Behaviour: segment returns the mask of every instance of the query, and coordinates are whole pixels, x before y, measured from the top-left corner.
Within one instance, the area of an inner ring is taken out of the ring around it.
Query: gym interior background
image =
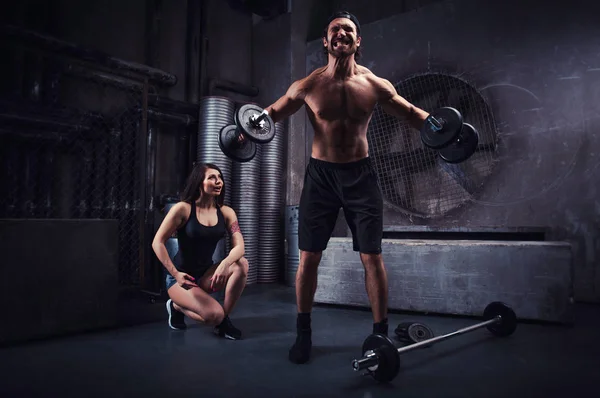
[[[352,1],[199,0],[195,1],[129,0],[123,1],[25,0],[2,7],[1,141],[0,244],[2,248],[2,290],[5,318],[0,334],[4,346],[122,326],[163,325],[165,317],[162,269],[149,246],[170,199],[177,195],[193,162],[208,159],[222,162],[231,179],[230,202],[238,210],[252,268],[247,294],[287,294],[289,315],[293,317],[294,225],[312,132],[303,109],[278,127],[278,139],[261,147],[252,163],[229,162],[206,138],[225,124],[235,108],[246,102],[266,106],[283,94],[290,84],[324,63],[320,40],[325,19],[335,10],[348,9],[361,20],[363,41],[361,64],[391,81],[407,99],[427,109],[448,104],[461,110],[481,131],[477,154],[461,165],[446,165],[401,136],[407,127],[376,110],[368,134],[385,197],[385,254],[390,276],[390,307],[419,314],[476,315],[492,299],[507,300],[525,320],[554,322],[576,328],[578,307],[597,313],[600,296],[600,205],[597,186],[600,175],[600,46],[599,5],[592,1],[544,2],[454,0]],[[330,304],[365,307],[364,283],[358,258],[347,252],[350,236],[341,212],[332,243],[323,260],[316,299],[325,309]],[[255,297],[257,309],[268,305]],[[278,329],[293,331],[293,322]]]

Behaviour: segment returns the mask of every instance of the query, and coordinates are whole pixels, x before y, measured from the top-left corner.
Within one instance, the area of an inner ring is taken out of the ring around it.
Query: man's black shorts
[[[345,217],[353,237],[353,250],[363,253],[374,254],[381,254],[381,243],[383,231],[383,200],[376,173],[369,157],[357,161],[348,163],[332,163],[311,158],[307,166],[304,181],[299,207],[299,249],[304,251],[317,252],[325,250],[335,225],[340,208],[343,208]]]

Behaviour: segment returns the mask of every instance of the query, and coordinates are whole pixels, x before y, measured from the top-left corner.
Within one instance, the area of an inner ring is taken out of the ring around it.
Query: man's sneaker
[[[228,339],[235,340],[241,339],[242,334],[240,330],[234,327],[231,321],[228,316],[223,319],[220,325],[216,326],[214,329],[214,333],[220,337],[224,337]]]
[[[184,319],[184,314],[178,311],[174,308],[173,303],[171,299],[166,302],[166,306],[168,314],[168,323],[171,328],[177,330],[181,330],[186,329],[186,325]]]

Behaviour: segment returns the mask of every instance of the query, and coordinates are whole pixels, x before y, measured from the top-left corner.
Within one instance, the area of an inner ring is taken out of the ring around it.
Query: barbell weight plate
[[[479,141],[478,133],[474,127],[467,123],[463,123],[463,126],[456,140],[448,146],[439,150],[438,155],[445,161],[449,163],[458,163],[463,162],[472,156],[476,151]]]
[[[253,104],[244,104],[239,108],[234,117],[234,119],[237,125],[241,130],[250,140],[260,144],[269,142],[274,138],[275,132],[275,124],[268,114],[263,120],[263,127],[261,128],[254,125],[250,122],[251,117],[258,117],[263,111],[263,109]]]
[[[374,351],[379,358],[378,365],[368,369],[369,374],[378,382],[387,383],[394,379],[398,374],[400,370],[400,356],[394,343],[387,336],[380,334],[370,334],[363,343],[362,350],[363,357],[369,351]]]
[[[440,149],[446,147],[455,141],[462,128],[463,122],[462,116],[460,112],[454,108],[450,107],[442,107],[429,114],[430,115],[425,121],[421,129],[421,139],[424,145],[433,149]],[[431,116],[442,124],[441,131],[432,120]]]
[[[484,320],[489,320],[499,315],[501,316],[501,322],[488,325],[487,328],[493,335],[500,337],[505,337],[511,335],[516,330],[517,324],[517,318],[515,313],[509,306],[504,303],[498,301],[488,304],[484,310],[483,316]]]
[[[434,334],[431,328],[430,328],[424,324],[416,322],[404,322],[399,324],[395,330],[396,336],[397,334],[399,340],[406,344],[412,344],[417,343],[421,341],[428,340],[434,337]]]
[[[228,157],[239,162],[249,162],[256,156],[256,144],[250,140],[246,139],[238,134],[236,125],[227,125],[222,128],[219,133],[219,145],[222,152]]]

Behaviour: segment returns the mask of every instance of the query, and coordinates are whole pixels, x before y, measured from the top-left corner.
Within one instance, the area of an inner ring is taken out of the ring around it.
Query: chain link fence
[[[473,200],[481,190],[493,171],[498,161],[498,132],[491,109],[477,89],[468,82],[459,77],[441,73],[426,73],[411,76],[394,84],[397,91],[412,104],[429,112],[444,106],[454,107],[462,113],[464,122],[472,124],[479,132],[479,142],[475,153],[467,160],[458,164],[447,163],[438,156],[438,152],[423,145],[420,138],[420,133],[407,122],[400,120],[385,113],[380,106],[376,107],[369,129],[368,139],[372,157],[379,176],[384,197],[388,205],[405,214],[422,218],[439,218]]]
[[[142,282],[148,246],[146,221],[150,200],[147,196],[146,178],[147,170],[146,154],[148,122],[148,100],[154,90],[149,78],[135,69],[144,67],[78,48],[74,45],[36,34],[15,29],[4,29],[0,46],[4,58],[0,102],[0,152],[1,166],[0,218],[84,219],[117,219],[119,223],[119,282],[121,286],[139,286]]]

